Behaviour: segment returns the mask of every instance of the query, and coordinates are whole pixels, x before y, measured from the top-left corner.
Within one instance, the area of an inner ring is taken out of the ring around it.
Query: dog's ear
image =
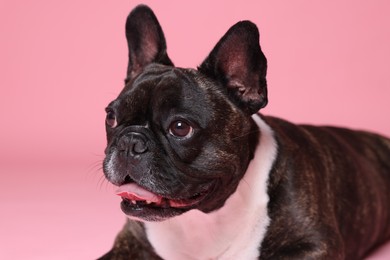
[[[127,72],[127,76],[125,83],[137,76],[142,71],[144,67],[151,63],[158,63],[166,65],[173,65],[166,52],[166,43],[164,35],[160,25],[155,15],[151,9],[144,5],[139,5],[128,16],[126,23],[126,36],[128,45],[129,57]]]
[[[267,62],[266,58],[261,50],[259,43],[259,33],[256,25],[249,21],[243,21],[233,25],[217,44],[206,59],[198,68],[198,70],[220,82],[226,88],[231,99],[244,111],[249,114],[255,113],[260,109],[266,106],[267,102],[267,85],[266,80]]]

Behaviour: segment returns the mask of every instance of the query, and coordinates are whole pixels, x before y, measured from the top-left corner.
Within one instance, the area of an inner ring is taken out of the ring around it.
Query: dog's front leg
[[[145,237],[143,226],[141,223],[128,220],[121,232],[117,236],[114,243],[113,248],[107,253],[103,256],[97,260],[145,260],[162,260],[154,251],[152,247]]]
[[[284,260],[330,260],[328,259],[337,260],[342,260],[346,259],[345,255],[343,250],[339,248],[330,248],[326,249],[319,247],[314,246],[316,245],[302,244],[296,244],[295,246],[282,248],[276,251],[271,253],[271,252],[263,254],[263,252],[259,258],[259,260],[269,260],[273,259]]]
[[[293,222],[289,217],[285,223],[285,218],[280,217],[276,219],[277,224],[270,227],[269,231],[262,243],[260,252],[261,252],[259,259],[264,260],[272,259],[289,260],[330,260],[328,259],[337,260],[352,259],[356,260],[360,259],[356,250],[348,255],[341,234],[337,231],[337,227],[321,222],[309,222],[305,223],[299,222]],[[289,226],[288,230],[284,229],[285,226]]]
[[[263,243],[259,259],[262,260],[276,259],[281,260],[328,260],[330,259],[335,260],[354,259],[358,260],[360,258],[350,258],[346,256],[344,245],[342,242],[341,238],[334,234],[328,233],[326,237],[315,237],[311,236],[298,238],[297,240],[283,241],[275,239],[269,240],[265,243]]]

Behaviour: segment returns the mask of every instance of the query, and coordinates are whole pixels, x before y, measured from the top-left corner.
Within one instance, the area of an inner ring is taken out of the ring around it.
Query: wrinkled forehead
[[[198,71],[191,69],[187,69],[177,68],[155,64],[151,64],[145,68],[141,74],[131,82],[129,82],[121,93],[116,101],[122,112],[126,113],[128,117],[133,119],[149,117],[154,112],[161,116],[168,116],[168,114],[183,115],[190,115],[198,120],[208,114],[210,114],[210,109],[215,103],[215,95],[211,95],[213,84],[202,77]]]
[[[199,74],[196,70],[176,68],[172,67],[154,64],[149,66],[131,84],[129,91],[125,92],[125,99],[129,99],[132,103],[143,100],[144,104],[155,105],[153,104],[164,105],[191,106],[197,104],[195,103],[205,101],[206,90],[198,80]]]

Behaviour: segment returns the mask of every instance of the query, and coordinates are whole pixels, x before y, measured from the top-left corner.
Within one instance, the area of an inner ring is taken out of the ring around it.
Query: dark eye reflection
[[[178,120],[173,122],[172,122],[169,128],[169,133],[173,136],[180,138],[190,137],[192,135],[193,131],[193,129],[191,125],[186,122],[182,120]]]

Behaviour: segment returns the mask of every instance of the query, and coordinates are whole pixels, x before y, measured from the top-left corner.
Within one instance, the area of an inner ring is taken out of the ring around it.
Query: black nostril
[[[124,153],[128,156],[130,155],[133,156],[145,153],[148,149],[146,142],[142,135],[137,133],[132,133],[124,136],[119,140],[118,146],[118,150]]]
[[[141,154],[146,152],[147,151],[147,147],[145,143],[146,142],[144,142],[140,140],[134,140],[133,138],[132,149],[133,153],[136,154]]]

